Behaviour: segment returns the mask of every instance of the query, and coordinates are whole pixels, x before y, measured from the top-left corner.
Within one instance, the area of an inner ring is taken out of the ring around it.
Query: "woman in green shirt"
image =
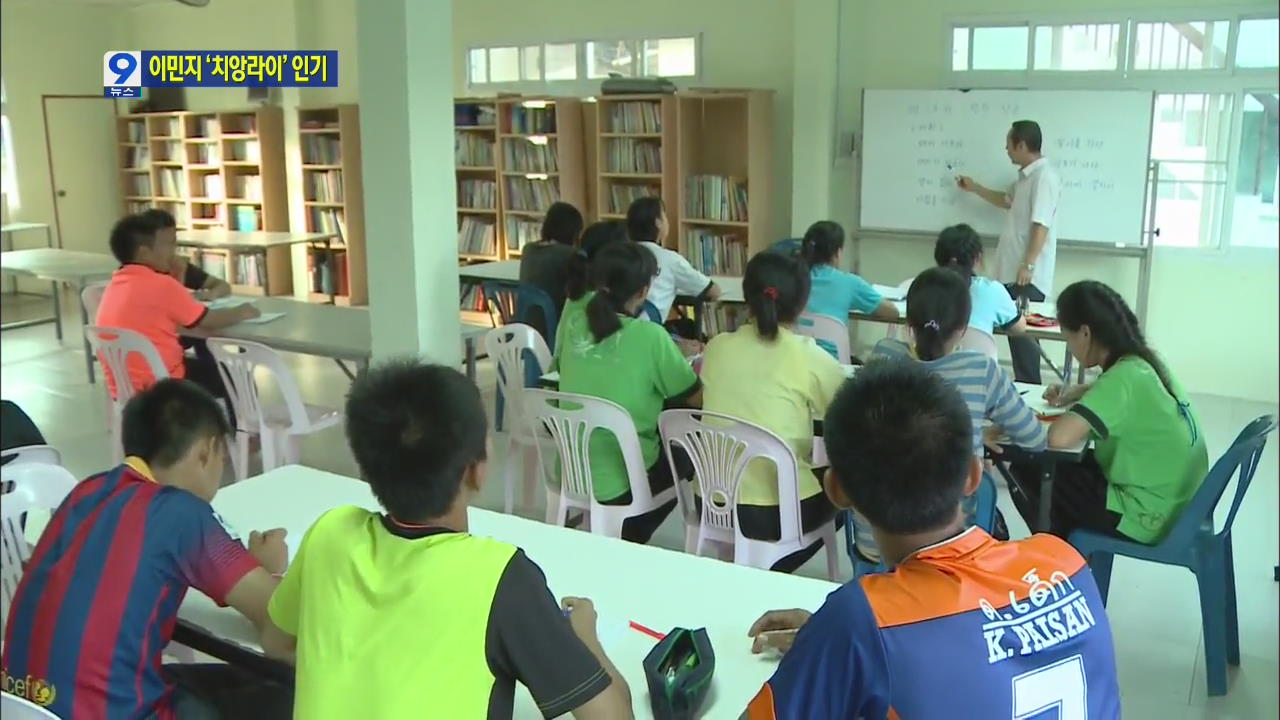
[[[1039,528],[1065,538],[1077,527],[1106,532],[1147,544],[1159,542],[1203,481],[1209,462],[1198,420],[1181,386],[1145,341],[1135,316],[1117,292],[1097,281],[1081,281],[1066,288],[1057,299],[1058,318],[1071,353],[1085,368],[1099,366],[1103,372],[1094,382],[1068,388],[1050,387],[1045,396],[1054,404],[1072,408],[1051,425],[1048,435],[1049,448],[1069,448],[1091,439],[1095,446],[1079,464],[1060,464],[1053,492],[1050,528]],[[1030,524],[1038,513],[1039,466],[1014,464],[1013,469],[1024,492],[1014,496],[1022,515]]]

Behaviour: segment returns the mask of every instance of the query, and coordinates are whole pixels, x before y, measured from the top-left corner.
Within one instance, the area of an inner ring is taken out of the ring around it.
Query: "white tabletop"
[[[459,266],[459,277],[463,279],[478,280],[492,280],[515,283],[519,281],[519,259],[502,261],[481,263]]]
[[[0,233],[7,233],[38,229],[48,229],[50,226],[44,223],[20,222],[13,222],[0,226]]]
[[[324,233],[273,231],[235,231],[218,229],[206,230],[183,230],[176,232],[177,244],[181,246],[215,248],[263,249],[312,242],[320,242],[337,239],[337,233]]]
[[[81,284],[88,280],[108,277],[121,265],[112,255],[53,248],[33,248],[0,252],[0,271],[54,281],[60,281]]]
[[[716,668],[712,689],[700,717],[736,719],[776,667],[776,659],[750,654],[746,631],[764,610],[794,607],[816,609],[837,586],[829,582],[737,566],[730,563],[602,537],[472,507],[469,514],[472,532],[518,545],[544,570],[553,594],[587,596],[595,602],[601,621],[599,632],[602,644],[629,684],[637,717],[651,717],[642,660],[654,645],[653,639],[624,627],[630,620],[664,632],[674,627],[707,628],[716,654]],[[244,538],[253,530],[285,526],[292,556],[305,531],[325,510],[344,505],[356,505],[377,511],[378,507],[366,483],[301,466],[288,466],[222,489],[212,503],[217,511]],[[253,651],[261,650],[250,622],[231,609],[216,607],[207,597],[192,589],[181,608],[180,618]],[[542,717],[526,690],[518,687],[514,715],[518,718]]]

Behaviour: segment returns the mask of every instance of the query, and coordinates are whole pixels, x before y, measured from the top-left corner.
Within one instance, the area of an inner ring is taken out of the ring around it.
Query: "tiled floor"
[[[1280,711],[1277,695],[1280,585],[1273,580],[1278,545],[1277,438],[1273,437],[1235,525],[1234,537],[1243,663],[1230,674],[1230,693],[1224,698],[1206,698],[1197,589],[1192,575],[1184,570],[1119,559],[1116,563],[1108,612],[1113,626],[1126,718],[1162,720],[1276,718]],[[21,405],[63,455],[66,465],[79,477],[103,469],[109,457],[102,386],[86,382],[77,318],[67,317],[67,339],[59,346],[49,325],[4,332],[0,342],[0,395]],[[1195,398],[1209,442],[1213,459],[1251,418],[1277,409],[1260,402],[1205,396]],[[288,359],[308,402],[340,407],[349,381],[331,361],[293,355]],[[356,474],[340,428],[332,428],[302,441],[303,463],[339,473]],[[481,505],[501,510],[503,494],[501,478],[503,442],[499,436]],[[46,310],[48,303],[5,295],[0,310],[5,320]],[[682,547],[682,530],[674,514],[656,534],[655,544],[674,549]],[[492,365],[481,362],[479,381],[491,409],[494,383]],[[1002,491],[1001,504],[1016,536],[1027,533]],[[825,569],[821,553],[800,572],[822,578]],[[532,517],[542,517],[543,498],[538,498],[537,507],[527,511]],[[851,571],[841,552],[844,577]]]

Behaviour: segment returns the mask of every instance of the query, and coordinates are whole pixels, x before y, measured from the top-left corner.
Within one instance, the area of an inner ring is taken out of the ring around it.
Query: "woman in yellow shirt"
[[[777,253],[759,253],[747,265],[742,288],[752,320],[732,332],[718,335],[707,344],[701,369],[704,386],[703,407],[708,411],[725,414],[765,427],[785,440],[795,454],[799,465],[798,490],[802,530],[808,532],[832,520],[836,511],[821,489],[820,474],[810,468],[814,418],[822,415],[846,377],[845,369],[811,338],[792,332],[792,325],[806,307],[810,286],[809,274],[800,262]],[[774,464],[759,459],[748,466],[739,487],[738,517],[744,537],[774,541],[780,538],[779,495]],[[793,572],[821,547],[819,542],[774,564],[774,571]]]

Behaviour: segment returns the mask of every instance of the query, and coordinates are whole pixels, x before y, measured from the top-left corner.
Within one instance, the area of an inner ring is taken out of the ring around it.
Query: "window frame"
[[[590,58],[587,51],[588,43],[627,42],[633,49],[631,77],[657,77],[639,74],[643,67],[642,53],[645,41],[680,39],[690,38],[694,43],[694,75],[669,77],[679,88],[700,84],[704,73],[703,33],[699,31],[683,32],[668,32],[633,36],[609,35],[575,39],[517,40],[506,39],[481,45],[468,45],[463,51],[463,58],[466,69],[465,85],[469,92],[516,92],[526,94],[553,94],[589,96],[598,93],[600,84],[604,78],[592,78],[588,76]],[[492,64],[488,54],[491,49],[514,47],[519,51],[521,78],[514,81],[495,82],[490,80]],[[546,75],[547,45],[572,45],[575,49],[575,79],[548,79]],[[523,57],[524,49],[535,45],[541,48],[539,60],[540,80],[523,79]],[[472,76],[470,58],[473,51],[484,51],[486,59],[485,78],[480,80]]]

